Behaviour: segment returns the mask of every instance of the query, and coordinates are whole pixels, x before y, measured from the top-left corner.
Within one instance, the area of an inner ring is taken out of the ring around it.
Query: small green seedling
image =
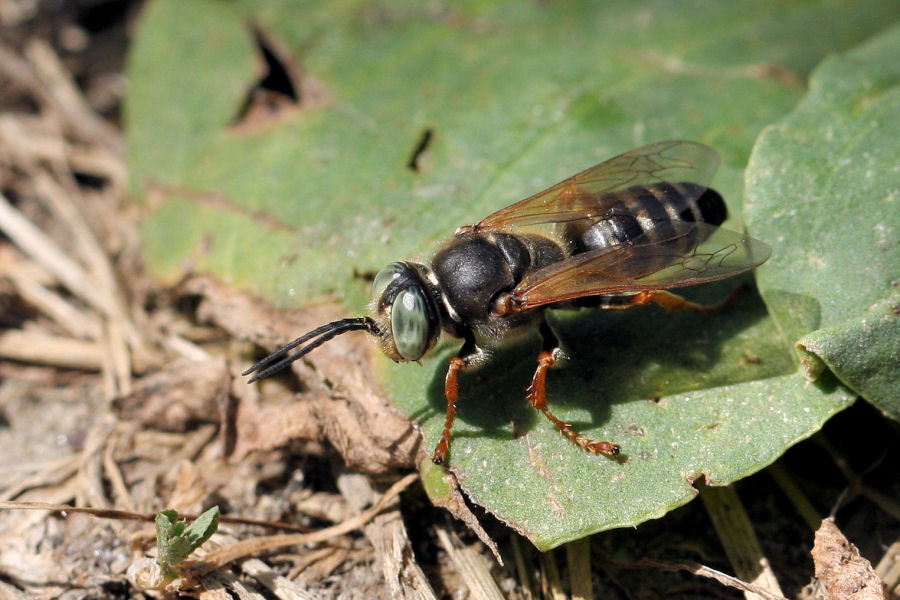
[[[158,513],[155,520],[157,532],[158,555],[157,562],[164,571],[170,572],[174,566],[182,561],[216,532],[220,513],[218,506],[214,506],[203,513],[189,526],[185,520],[178,520],[178,513],[174,510],[164,510]]]

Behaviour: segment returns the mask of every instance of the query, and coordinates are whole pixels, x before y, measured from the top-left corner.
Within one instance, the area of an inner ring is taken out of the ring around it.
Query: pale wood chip
[[[97,342],[73,339],[19,330],[7,330],[0,333],[0,357],[21,362],[49,365],[64,368],[81,369],[91,371],[99,371],[103,364],[103,348]]]
[[[468,588],[472,598],[479,600],[503,600],[504,596],[490,572],[487,562],[481,554],[472,548],[465,547],[453,531],[446,527],[439,525],[434,525],[439,541],[462,576]]]
[[[423,571],[416,560],[401,514],[397,509],[377,516],[365,529],[366,536],[374,546],[376,559],[381,566],[382,573],[392,598],[399,600],[435,600],[436,596]]]
[[[61,247],[8,202],[4,196],[0,195],[0,229],[24,252],[50,271],[72,292],[104,315],[115,315],[118,309],[113,300],[101,284],[87,273],[77,262],[70,258],[69,253]]]
[[[704,486],[701,491],[701,497],[715,529],[738,579],[768,591],[771,595],[779,597],[783,596],[780,586],[768,560],[762,550],[750,520],[734,488],[730,486]],[[750,591],[745,591],[745,599],[752,600],[758,599],[759,595]]]
[[[124,155],[124,141],[120,132],[114,126],[97,115],[89,105],[51,46],[43,40],[34,38],[25,46],[25,54],[34,70],[45,91],[45,99],[49,100],[56,112],[60,115],[65,126],[85,140],[100,143],[107,149],[119,155]]]
[[[76,338],[95,340],[99,340],[102,335],[101,322],[92,314],[88,313],[77,307],[57,293],[45,287],[30,277],[27,272],[17,270],[9,275],[10,279],[15,286],[16,290],[23,300],[51,319],[59,326]]]
[[[250,559],[240,563],[241,570],[247,575],[253,577],[281,600],[317,600],[317,596],[306,590],[303,586],[284,577],[279,575],[261,560],[257,559]]]
[[[350,518],[358,512],[351,508],[345,499],[341,495],[325,492],[310,492],[302,495],[299,501],[295,504],[294,509],[299,512],[320,519],[330,521],[334,523],[338,523]]]
[[[900,540],[895,540],[889,547],[876,567],[876,573],[885,584],[886,587],[892,595],[900,599]]]
[[[239,579],[234,575],[229,572],[223,571],[214,571],[204,575],[199,579],[206,589],[214,594],[212,597],[217,599],[221,597],[226,598],[232,598],[227,594],[224,596],[220,596],[215,592],[222,591],[229,591],[235,595],[239,600],[266,600],[265,596],[261,593],[252,585]],[[201,594],[201,598],[205,598],[204,594]]]
[[[375,505],[351,519],[331,527],[305,534],[287,534],[247,539],[225,548],[211,552],[204,558],[209,563],[203,568],[212,568],[220,566],[270,550],[283,547],[318,543],[338,537],[362,527],[378,514],[401,492],[418,478],[418,474],[409,474],[392,485]]]

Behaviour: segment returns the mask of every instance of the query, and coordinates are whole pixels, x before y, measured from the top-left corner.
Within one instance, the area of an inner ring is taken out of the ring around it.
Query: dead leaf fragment
[[[115,405],[121,418],[134,419],[154,429],[171,432],[186,432],[197,422],[220,422],[222,398],[228,393],[230,379],[224,360],[212,359],[199,362],[186,359],[178,359],[166,365],[158,371],[144,377],[135,386],[133,392],[117,399]]]
[[[832,519],[824,519],[815,534],[814,546],[811,553],[815,566],[815,575],[824,586],[829,600],[885,600],[884,586],[872,567],[871,563],[860,555],[857,548],[847,540]]]
[[[503,561],[496,543],[484,529],[479,522],[477,517],[468,506],[463,495],[455,473],[442,467],[434,465],[429,458],[422,459],[419,467],[425,491],[433,504],[447,510],[452,515],[464,523],[482,542],[491,551],[498,563],[502,566]],[[507,523],[511,528],[515,524]]]
[[[369,363],[373,345],[364,336],[352,334],[336,338],[291,367],[299,376],[305,391],[297,397],[301,404],[289,412],[282,408],[266,409],[264,397],[257,405],[239,409],[238,440],[235,455],[242,455],[255,449],[270,447],[270,440],[325,439],[338,450],[350,469],[380,475],[398,467],[409,468],[424,454],[419,433],[408,419],[383,394],[376,383]],[[197,320],[204,323],[214,323],[238,338],[251,339],[268,350],[274,350],[294,337],[340,316],[333,307],[319,306],[300,311],[279,311],[251,296],[231,289],[212,278],[191,277],[180,286],[183,294],[197,298]]]

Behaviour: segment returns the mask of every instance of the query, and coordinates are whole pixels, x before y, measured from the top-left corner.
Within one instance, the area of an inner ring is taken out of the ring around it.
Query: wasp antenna
[[[281,370],[319,346],[338,335],[349,331],[360,330],[365,330],[374,335],[379,333],[378,329],[373,320],[367,317],[341,319],[322,326],[292,341],[280,349],[264,358],[243,372],[242,377],[255,373],[247,382],[251,383],[269,376]],[[287,354],[292,350],[304,344],[305,345],[291,355]]]
[[[292,341],[275,352],[267,356],[241,374],[244,376],[259,370],[277,361],[291,350],[300,345],[316,337],[351,323],[359,322],[359,319],[343,319],[322,326]]]

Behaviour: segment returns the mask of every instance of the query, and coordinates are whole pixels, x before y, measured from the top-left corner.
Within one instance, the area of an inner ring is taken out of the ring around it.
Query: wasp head
[[[433,347],[440,335],[440,321],[432,289],[437,283],[429,280],[427,267],[416,263],[394,262],[383,268],[376,277],[373,284],[373,300],[370,308],[375,320],[382,350],[391,359],[397,361],[417,361]]]
[[[431,289],[426,281],[428,269],[416,263],[395,262],[388,265],[376,276],[373,287],[373,300],[371,310],[375,318],[363,317],[342,319],[322,326],[298,338],[255,364],[243,373],[244,377],[253,373],[250,383],[269,376],[285,368],[311,351],[336,336],[349,331],[364,330],[378,338],[381,349],[391,359],[397,361],[417,361],[433,347],[440,334],[440,322]]]

